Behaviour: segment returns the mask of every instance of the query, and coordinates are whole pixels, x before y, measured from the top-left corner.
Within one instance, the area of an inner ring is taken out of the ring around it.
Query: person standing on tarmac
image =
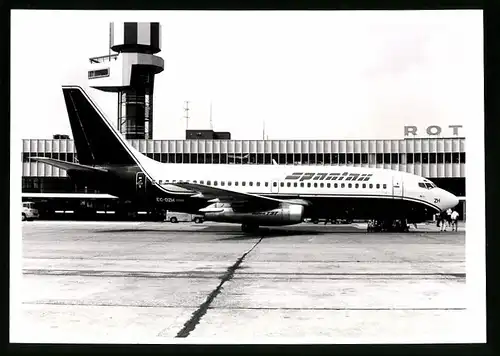
[[[440,227],[442,221],[441,217],[441,213],[437,213],[435,214],[436,222],[436,226],[439,227]]]
[[[452,227],[452,231],[458,231],[458,219],[459,213],[455,210],[453,210],[452,214],[451,212]]]
[[[440,221],[441,219],[440,227],[440,231],[446,231],[446,225],[447,217],[448,215],[446,211],[442,211],[440,215]]]

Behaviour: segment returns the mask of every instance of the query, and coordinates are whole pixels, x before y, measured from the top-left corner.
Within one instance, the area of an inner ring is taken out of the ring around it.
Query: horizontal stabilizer
[[[71,162],[63,161],[55,159],[42,157],[30,157],[31,160],[48,164],[64,170],[74,170],[92,172],[107,172],[107,170],[103,168],[98,167],[94,167]]]

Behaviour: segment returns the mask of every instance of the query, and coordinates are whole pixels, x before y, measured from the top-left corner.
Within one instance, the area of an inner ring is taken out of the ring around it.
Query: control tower
[[[164,70],[164,60],[155,54],[161,51],[161,24],[153,22],[140,23],[134,22],[125,22],[123,23],[110,23],[110,50],[108,55],[90,58],[90,67],[88,73],[89,87],[108,92],[116,92],[118,96],[118,108],[117,129],[128,139],[153,139],[153,100],[154,76]]]

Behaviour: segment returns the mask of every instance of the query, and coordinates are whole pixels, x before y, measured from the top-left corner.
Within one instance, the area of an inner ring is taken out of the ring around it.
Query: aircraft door
[[[146,178],[144,173],[142,172],[138,172],[136,175],[136,192],[140,194],[142,193],[142,194],[146,193]]]
[[[395,198],[397,197],[400,198],[403,196],[403,181],[401,177],[396,175],[392,177],[393,181],[392,188],[393,186],[392,193]]]
[[[271,185],[271,192],[274,193],[279,193],[279,182],[276,180],[272,180]]]

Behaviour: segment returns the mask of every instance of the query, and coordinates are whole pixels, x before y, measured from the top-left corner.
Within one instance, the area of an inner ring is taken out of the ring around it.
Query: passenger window
[[[215,180],[213,185],[216,186],[218,185],[218,182],[216,181]]]
[[[194,179],[193,183],[197,183],[196,179],[195,181]]]
[[[231,186],[232,184],[232,182],[230,181],[228,181],[228,186]]]
[[[280,187],[284,187],[284,182],[280,182]]]
[[[352,188],[352,184],[350,182],[348,185],[348,188]]]
[[[330,188],[331,186],[331,184],[329,183],[327,183],[327,188]]]
[[[249,186],[253,186],[253,182],[250,181],[249,184]]]
[[[317,188],[317,183],[314,183],[314,187]]]
[[[338,183],[335,183],[334,186],[334,188],[338,188]]]
[[[167,183],[169,183],[169,180],[166,180]]]
[[[359,184],[356,183],[355,186],[356,189],[359,188]]]
[[[289,182],[287,182],[287,187],[290,187],[291,185],[291,183]]]
[[[320,183],[320,188],[323,188],[324,187],[324,183]]]
[[[345,184],[343,182],[341,185],[341,188],[344,188],[345,186]]]
[[[295,187],[297,187],[297,183],[295,181],[294,186]]]
[[[369,188],[372,189],[373,188],[373,184],[369,184]]]
[[[307,187],[310,188],[311,187],[311,183],[307,183]]]
[[[383,184],[383,189],[387,189],[387,185],[385,184]]]
[[[277,182],[273,182],[273,187],[277,187]]]
[[[211,185],[211,181],[209,179],[207,182],[207,185]]]
[[[380,184],[376,184],[376,188],[379,189],[380,189]]]
[[[256,182],[256,186],[259,187],[260,186],[260,182]]]
[[[224,186],[225,184],[225,182],[223,181],[221,181],[221,186]]]
[[[268,187],[268,182],[265,182],[265,187]]]
[[[242,183],[242,186],[246,186],[246,182],[244,180]]]
[[[362,188],[365,189],[366,188],[366,184],[362,184]]]
[[[237,180],[235,183],[235,186],[238,186],[239,184],[239,182]]]
[[[304,187],[304,183],[300,183],[300,187]]]

